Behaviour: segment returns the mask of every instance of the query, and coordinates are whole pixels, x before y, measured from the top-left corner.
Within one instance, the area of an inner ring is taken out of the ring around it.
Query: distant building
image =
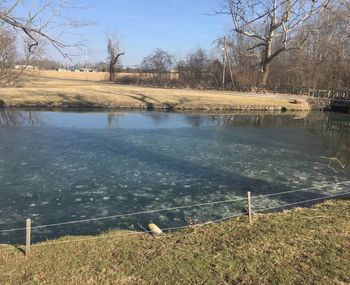
[[[16,65],[15,68],[17,70],[23,69],[26,70],[35,71],[39,70],[38,66],[26,65]]]
[[[80,71],[78,72],[95,72],[95,70],[87,68],[83,68],[78,70]]]
[[[95,70],[87,68],[82,68],[80,69],[69,69],[73,72],[85,72],[83,73],[87,72],[92,73],[93,72],[97,72]]]

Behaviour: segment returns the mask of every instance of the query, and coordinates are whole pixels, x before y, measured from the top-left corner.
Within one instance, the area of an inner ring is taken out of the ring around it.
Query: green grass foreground
[[[216,224],[207,224],[169,233],[162,237],[154,238],[147,234],[130,235],[79,242],[70,242],[54,245],[49,245],[33,247],[30,257],[26,257],[18,250],[0,251],[0,284],[7,284],[319,284],[350,284],[350,200],[336,200],[322,203],[310,209],[295,209],[281,213],[255,215],[254,224],[250,226],[247,222],[247,216],[236,218]],[[127,232],[114,231],[103,235],[122,235]],[[64,237],[54,242],[88,237]],[[1,249],[12,248],[8,246],[0,246]]]

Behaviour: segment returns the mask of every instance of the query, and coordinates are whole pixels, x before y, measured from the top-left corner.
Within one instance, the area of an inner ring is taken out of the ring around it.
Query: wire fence
[[[115,215],[100,217],[85,219],[68,221],[66,222],[39,225],[31,227],[33,229],[37,229],[42,228],[59,226],[75,224],[80,223],[110,219],[124,217],[146,214],[156,213],[168,211],[172,211],[190,208],[215,205],[229,203],[246,200],[246,197],[239,197],[239,198],[217,201],[207,202],[181,206],[164,208],[128,213],[124,213]],[[324,186],[317,186],[299,189],[273,193],[265,194],[254,196],[254,199],[265,198],[287,194],[290,194],[315,189],[319,189],[326,188],[333,185],[322,185]],[[18,228],[0,230],[0,233],[11,232],[26,230],[26,227]],[[346,181],[342,182],[336,183],[332,186],[344,185],[350,183],[350,181]],[[281,206],[287,206],[286,204]]]
[[[96,240],[114,238],[118,238],[128,236],[134,236],[148,234],[152,235],[152,231],[148,230],[143,230],[145,231],[137,231],[119,234],[111,235],[102,235],[91,237],[77,239],[51,242],[41,243],[31,245],[31,247],[38,247],[54,245],[64,244],[68,243],[81,242]],[[166,233],[171,231],[189,228],[192,228],[211,224],[230,219],[236,217],[238,217],[246,215],[245,213],[239,213],[241,214],[230,215],[230,216],[218,219],[201,224],[190,225],[178,226],[174,227],[162,228],[162,231]],[[14,250],[18,248],[13,247],[12,248],[0,249],[0,252],[5,251]]]
[[[100,217],[78,220],[56,223],[33,226],[31,229],[37,229],[75,224],[95,221],[140,215],[185,209],[190,208],[201,207],[231,203],[242,201],[247,201],[247,197],[238,197],[233,199],[218,201],[199,203],[188,205],[141,211],[137,212],[119,214],[110,216]],[[254,214],[255,213],[273,211],[281,209],[290,208],[297,205],[311,203],[333,198],[338,198],[343,196],[350,195],[350,191],[346,191],[329,195],[325,195],[320,197],[309,199],[291,203],[287,203],[270,207],[259,207],[259,203],[250,203]],[[149,230],[142,231],[136,231],[122,234],[112,235],[106,235],[61,241],[42,243],[31,245],[31,247],[48,246],[66,243],[81,242],[102,239],[136,235],[145,234],[150,234],[153,232]],[[348,185],[350,181],[345,181],[329,185],[317,186],[287,191],[258,195],[253,197],[254,201],[263,198],[289,194],[316,189],[321,189],[333,186]],[[182,229],[216,223],[236,217],[238,217],[249,214],[247,209],[241,213],[232,214],[227,216],[200,224],[178,226],[174,227],[162,228],[162,232],[168,232],[174,230]],[[4,233],[20,231],[28,231],[27,226],[22,228],[16,228],[0,230],[0,234]],[[0,252],[10,250],[17,249],[14,247],[12,248],[0,249]]]
[[[109,216],[101,217],[86,219],[70,221],[59,223],[57,223],[42,225],[31,227],[32,229],[36,229],[50,227],[74,224],[87,222],[103,220],[116,218],[132,216],[146,214],[157,213],[167,211],[171,211],[189,208],[199,207],[204,206],[221,204],[234,202],[244,200],[247,198],[243,197],[241,198],[234,199],[212,202],[201,203],[195,204],[182,206],[165,208],[159,209],[141,211],[137,212],[120,214]],[[0,233],[7,232],[11,232],[24,230],[27,228],[23,227],[25,228],[18,228],[1,230]]]

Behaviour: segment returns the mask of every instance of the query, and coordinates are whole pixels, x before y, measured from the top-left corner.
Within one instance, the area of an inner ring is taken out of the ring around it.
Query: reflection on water
[[[8,111],[2,110],[0,116],[0,230],[23,226],[26,217],[31,217],[36,225],[152,209],[185,205],[202,202],[225,200],[246,195],[246,191],[252,191],[254,195],[298,189],[313,186],[334,185],[320,190],[315,189],[256,201],[259,205],[267,207],[319,197],[325,194],[346,191],[345,185],[333,184],[349,180],[350,153],[349,148],[350,118],[344,114],[318,113],[285,114],[281,115],[261,114],[202,115],[153,112],[116,112],[112,113]],[[144,225],[152,221],[163,227],[183,225],[189,218],[197,222],[218,218],[235,213],[245,206],[244,202],[129,217],[83,224],[42,229],[33,232],[35,241],[67,234],[92,234],[112,228],[140,229],[139,224]],[[0,237],[0,242],[23,242],[23,237],[17,233],[2,233]],[[334,157],[346,164],[345,170],[336,164],[328,166],[330,157]]]
[[[161,112],[139,112],[135,113],[115,112],[110,112],[105,114],[97,113],[76,113],[17,111],[10,111],[0,110],[0,126],[4,125],[13,126],[40,126],[45,125],[53,127],[104,128],[156,128],[203,127],[222,127],[226,128],[241,127],[254,127],[258,128],[285,127],[304,128],[310,132],[318,134],[324,145],[328,156],[338,159],[346,165],[350,164],[350,119],[348,115],[331,113],[313,112],[308,113],[306,112],[282,115],[264,114],[252,114],[242,113],[222,115],[207,115],[189,114],[185,116],[180,114]]]
[[[0,126],[4,125],[11,126],[9,125],[16,126],[26,126],[24,125],[33,126],[37,126],[42,124],[42,119],[41,119],[39,114],[34,112],[28,111],[11,111],[1,110],[0,108]]]

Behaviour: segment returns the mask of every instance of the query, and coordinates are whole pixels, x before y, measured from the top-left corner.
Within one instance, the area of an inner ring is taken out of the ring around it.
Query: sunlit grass
[[[3,106],[52,107],[86,107],[109,108],[137,108],[183,110],[202,110],[206,111],[215,110],[251,109],[260,110],[308,110],[308,105],[304,99],[300,99],[295,103],[291,102],[291,97],[283,95],[261,94],[252,94],[226,91],[208,90],[207,91],[197,90],[154,88],[137,86],[111,84],[102,81],[106,74],[92,73],[87,74],[89,80],[84,81],[85,73],[63,72],[43,72],[33,75],[27,87],[19,88],[4,88],[0,89],[0,101]]]
[[[169,233],[159,238],[154,238],[147,234],[123,235],[127,232],[111,232],[106,235],[120,234],[123,236],[85,241],[33,247],[30,256],[26,258],[17,249],[0,252],[0,283],[7,284],[348,284],[350,280],[350,222],[349,218],[350,208],[350,200],[329,201],[309,209],[296,209],[280,213],[255,215],[254,225],[250,226],[245,216],[216,224],[203,225]],[[72,240],[85,237],[65,237],[57,241]]]

